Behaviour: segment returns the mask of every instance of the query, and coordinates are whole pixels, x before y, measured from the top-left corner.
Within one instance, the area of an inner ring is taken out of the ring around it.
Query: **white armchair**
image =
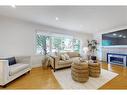
[[[16,64],[12,65],[9,66],[9,64],[8,60],[0,60],[0,86],[4,86],[11,81],[24,74],[27,72],[29,72],[31,70],[30,61],[30,57],[28,56],[23,56],[21,57],[15,57],[16,61]]]

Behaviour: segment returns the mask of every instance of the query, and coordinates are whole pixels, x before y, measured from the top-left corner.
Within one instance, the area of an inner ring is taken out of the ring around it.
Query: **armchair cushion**
[[[24,69],[28,68],[29,66],[29,64],[24,64],[19,63],[9,66],[9,75],[11,76],[23,70]]]

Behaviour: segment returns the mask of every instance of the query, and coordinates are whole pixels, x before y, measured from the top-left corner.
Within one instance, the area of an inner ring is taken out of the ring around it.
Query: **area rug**
[[[70,68],[68,69],[58,70],[55,72],[52,71],[55,77],[63,89],[97,89],[99,88],[114,78],[119,74],[106,70],[102,69],[101,70],[101,74],[99,78],[94,78],[90,77],[88,81],[84,83],[79,83],[73,80],[71,76],[71,70]]]

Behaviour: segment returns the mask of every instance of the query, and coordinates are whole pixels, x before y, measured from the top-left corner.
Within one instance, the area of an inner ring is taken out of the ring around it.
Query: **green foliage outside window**
[[[52,52],[50,51],[51,49],[53,53],[53,51],[63,51],[61,52],[66,51],[75,51],[79,52],[80,50],[80,40],[70,38],[58,37],[50,36],[46,36],[38,34],[37,34],[36,38],[37,42],[37,53],[44,54],[46,55],[48,50],[48,52]]]
[[[52,43],[54,48],[58,50],[61,50],[61,45],[62,41],[61,37],[52,37]]]
[[[47,53],[47,49],[46,51],[47,47],[46,49],[46,42],[48,38],[49,40],[49,36],[38,35],[36,36],[37,44],[37,48],[41,50],[40,51],[41,55],[43,52],[45,56]]]
[[[80,50],[80,40],[74,39],[73,41],[74,47],[74,51],[75,51],[79,52]]]

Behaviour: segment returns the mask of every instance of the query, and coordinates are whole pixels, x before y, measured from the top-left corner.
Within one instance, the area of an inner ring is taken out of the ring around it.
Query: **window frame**
[[[82,51],[81,50],[81,45],[82,47],[81,42],[81,40],[77,38],[74,38],[74,36],[72,36],[64,34],[57,33],[45,32],[41,32],[40,31],[36,32],[36,33],[35,37],[36,35],[35,40],[36,41],[35,44],[36,50],[35,51],[37,55],[43,55],[43,52],[42,54],[38,53],[37,52],[37,37],[38,33],[43,35],[44,36],[49,36],[50,41],[50,45],[49,54],[53,53],[52,52],[52,37],[60,37],[69,38],[73,40],[72,45],[73,43],[72,51],[76,51],[74,49],[74,39],[79,40],[80,44],[79,47],[80,47],[78,52]],[[65,50],[64,52],[66,52]],[[61,51],[60,50],[60,52],[61,52]]]

